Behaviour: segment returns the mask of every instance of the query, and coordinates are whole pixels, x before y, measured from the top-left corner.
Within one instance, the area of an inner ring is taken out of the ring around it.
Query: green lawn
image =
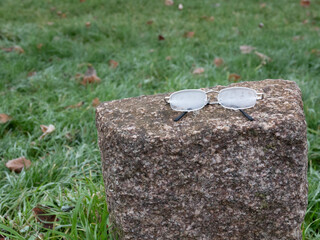
[[[251,81],[269,78],[282,78],[296,81],[302,90],[306,117],[308,126],[309,162],[309,206],[303,227],[304,239],[320,239],[320,36],[320,0],[312,0],[309,8],[302,7],[299,0],[264,1],[246,0],[197,1],[187,0],[175,1],[174,6],[166,6],[162,0],[153,1],[143,0],[111,0],[107,1],[89,0],[82,2],[78,0],[0,0],[0,48],[21,47],[25,52],[0,50],[0,112],[11,116],[12,120],[0,125],[0,236],[7,236],[11,239],[65,239],[112,239],[107,230],[108,221],[95,124],[95,111],[91,100],[98,98],[103,101],[190,88],[196,88],[230,84],[228,78],[233,72],[241,76],[240,81]],[[35,219],[32,209],[39,205],[47,206],[59,219],[53,230],[47,230]],[[19,174],[11,173],[5,166],[6,161],[23,156],[32,161],[32,166]],[[101,82],[97,84],[81,85],[77,74],[85,74],[89,62],[94,67]],[[240,45],[254,46],[257,50],[273,59],[265,65],[260,65],[261,61],[255,53],[241,54]],[[55,131],[40,140],[42,125],[55,125]],[[225,64],[219,68],[213,64],[214,58],[222,58]],[[204,74],[195,75],[191,72],[198,67],[204,67]],[[110,58],[119,63],[117,68],[109,67]],[[185,32],[194,32],[193,38],[184,38]],[[76,108],[65,108],[82,101],[83,105]],[[184,7],[182,11],[177,9],[180,1]],[[166,40],[157,40],[160,33]],[[69,206],[75,208],[68,211]],[[153,23],[147,24],[150,19]]]

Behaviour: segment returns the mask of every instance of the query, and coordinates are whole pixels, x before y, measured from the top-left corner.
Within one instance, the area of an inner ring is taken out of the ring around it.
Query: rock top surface
[[[283,80],[265,80],[263,81],[237,83],[229,86],[239,86],[252,88],[265,94],[264,100],[258,100],[254,107],[246,110],[256,121],[250,122],[238,111],[226,109],[219,105],[209,105],[194,113],[189,113],[181,120],[175,123],[172,119],[180,114],[171,110],[170,105],[165,103],[164,97],[171,94],[163,94],[111,101],[103,103],[97,108],[96,118],[108,207],[113,221],[120,233],[122,239],[284,239],[301,239],[301,226],[307,206],[307,153],[306,126],[300,90],[294,82]],[[217,86],[210,89],[221,90],[226,86]]]

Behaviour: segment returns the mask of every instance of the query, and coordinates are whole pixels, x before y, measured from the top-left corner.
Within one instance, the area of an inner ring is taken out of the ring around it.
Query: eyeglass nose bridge
[[[211,90],[207,91],[206,92],[207,96],[208,94],[209,93],[214,93],[219,94],[219,91]],[[219,102],[218,101],[214,102],[210,102],[210,98],[208,96],[208,104],[219,104]]]

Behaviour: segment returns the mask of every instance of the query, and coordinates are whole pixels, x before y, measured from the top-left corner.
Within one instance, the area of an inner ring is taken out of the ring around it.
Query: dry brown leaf
[[[158,35],[158,40],[161,41],[166,39],[161,35]]]
[[[36,72],[34,71],[32,71],[28,73],[27,76],[27,77],[31,77],[36,75]]]
[[[91,22],[86,22],[85,25],[88,29],[89,28],[91,27]]]
[[[25,157],[21,157],[19,158],[10,160],[6,163],[6,167],[10,169],[12,171],[16,171],[14,172],[19,173],[21,172],[23,168],[28,169],[31,165],[31,161],[26,159]]]
[[[179,11],[180,10],[183,10],[183,4],[180,3],[178,6]]]
[[[202,16],[201,19],[203,19],[207,21],[214,21],[215,20],[214,16],[209,16],[211,17],[206,16]]]
[[[172,60],[172,57],[171,56],[167,56],[166,59],[168,61]]]
[[[311,0],[301,0],[300,3],[301,6],[304,7],[309,7],[311,2],[309,1]]]
[[[66,13],[63,13],[61,16],[61,18],[66,18],[67,17]]]
[[[111,61],[110,59],[108,63],[110,67],[114,69],[118,67],[119,63],[111,59]]]
[[[55,129],[54,125],[50,124],[49,126],[44,125],[40,125],[41,129],[43,133],[39,138],[40,139],[42,139],[47,135],[53,132]]]
[[[172,0],[165,0],[165,5],[170,6],[174,4],[174,1]]]
[[[71,109],[78,108],[84,105],[84,101],[80,101],[79,103],[72,105],[66,107],[66,109]]]
[[[219,67],[224,64],[224,60],[221,58],[215,58],[214,61],[215,66]]]
[[[40,42],[37,46],[38,49],[41,50],[43,46],[42,42],[41,44]]]
[[[47,22],[47,25],[51,26],[54,25],[54,22]]]
[[[310,22],[308,21],[310,20],[306,19],[301,22],[304,24],[308,24]]]
[[[291,39],[294,41],[302,40],[305,38],[302,36],[295,36]]]
[[[204,68],[201,67],[199,68],[194,69],[193,74],[202,74],[204,72]]]
[[[57,11],[56,13],[59,17],[60,15],[61,17],[62,13],[61,11]]]
[[[311,54],[315,54],[316,56],[320,56],[320,50],[318,49],[312,49],[311,52]]]
[[[23,49],[19,46],[13,46],[15,47],[3,48],[1,49],[6,52],[10,52],[14,51],[21,54],[25,52],[24,49]]]
[[[148,25],[152,25],[154,21],[152,20],[150,20],[145,23]]]
[[[229,74],[228,80],[234,82],[238,82],[241,78],[241,76],[235,73],[230,73],[232,74]]]
[[[186,32],[184,35],[185,38],[193,38],[195,34],[195,32],[189,31],[191,32]]]
[[[6,123],[12,119],[12,117],[6,114],[2,113],[0,115],[0,123]]]
[[[266,3],[261,3],[260,6],[260,8],[265,8],[266,7]]]
[[[80,83],[83,85],[85,85],[93,83],[98,83],[102,80],[96,75],[96,70],[90,65],[89,65],[84,77],[83,78],[82,82]]]
[[[97,107],[100,103],[100,102],[99,98],[94,98],[92,101],[92,105],[93,107]]]
[[[38,205],[38,206],[32,209],[33,212],[38,222],[42,223],[44,228],[51,229],[53,228],[54,224],[54,222],[59,221],[59,220],[55,214],[49,212],[50,208],[49,207],[41,206]]]
[[[264,65],[267,64],[267,63],[272,61],[272,59],[266,55],[261,53],[257,51],[253,52],[260,58],[262,62],[260,63]]]
[[[7,240],[9,238],[7,238],[3,235],[0,234],[0,240]]]
[[[250,46],[246,45],[242,45],[241,47],[240,45],[240,50],[242,54],[248,54],[252,52],[252,51],[256,49],[255,47]]]

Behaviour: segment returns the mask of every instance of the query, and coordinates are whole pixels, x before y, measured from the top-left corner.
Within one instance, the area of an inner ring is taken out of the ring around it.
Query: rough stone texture
[[[226,109],[218,105],[210,105],[195,113],[188,113],[179,123],[171,120],[178,115],[163,99],[166,94],[125,99],[102,103],[97,109],[96,116],[108,207],[113,221],[121,233],[121,239],[206,239],[210,240],[257,239],[280,240],[301,239],[301,224],[304,218],[307,204],[307,154],[306,125],[300,91],[295,82],[283,80],[266,80],[257,82],[245,82],[230,85],[250,87],[265,94],[265,98],[258,101],[255,107],[246,111],[256,119],[250,123],[240,112]],[[221,90],[224,86],[215,86],[214,90]]]

